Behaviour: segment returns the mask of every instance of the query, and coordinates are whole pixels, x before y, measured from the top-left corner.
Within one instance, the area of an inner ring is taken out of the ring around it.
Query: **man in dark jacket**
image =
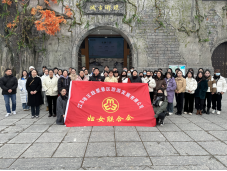
[[[132,73],[132,75],[130,79],[131,83],[142,83],[142,79],[138,76],[138,73],[135,69]]]
[[[90,77],[89,81],[102,81],[103,82],[105,78],[105,77],[100,75],[99,70],[98,68],[95,68],[92,76]]]
[[[11,98],[12,104],[12,112],[15,116],[16,112],[16,95],[18,83],[17,79],[12,74],[12,70],[10,69],[6,69],[5,72],[5,76],[0,79],[0,86],[2,89],[2,95],[4,96],[5,104],[7,112],[8,113],[4,116],[7,117],[11,115],[10,103],[9,99]]]

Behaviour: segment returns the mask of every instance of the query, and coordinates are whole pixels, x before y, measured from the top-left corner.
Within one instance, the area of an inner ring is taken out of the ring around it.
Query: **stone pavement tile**
[[[89,142],[94,142],[109,141],[114,141],[114,132],[110,131],[112,132],[92,132],[90,137]]]
[[[190,137],[183,132],[162,132],[163,134],[167,139],[167,140],[172,141],[193,141]]]
[[[141,140],[137,132],[115,132],[115,140],[118,141],[130,141],[128,142],[133,141],[141,141]]]
[[[197,117],[188,117],[187,119],[194,123],[204,122],[211,123],[209,120],[205,119],[204,118],[200,116],[195,116]]]
[[[4,145],[2,144],[0,144],[0,147]]]
[[[144,142],[144,144],[145,148],[149,155],[150,156],[160,156],[175,155],[179,155],[179,154],[173,147],[169,142]]]
[[[160,131],[156,128],[158,127],[136,127],[137,131],[144,132],[142,131],[147,132],[158,132]]]
[[[98,142],[96,143],[88,143],[88,146],[86,152],[85,157],[102,157],[107,156],[105,157],[112,156],[116,156],[115,145],[115,143],[113,142]]]
[[[218,141],[214,141],[212,142],[198,142],[200,145],[210,153],[214,155],[227,155],[227,145],[225,143]]]
[[[31,126],[27,128],[27,129],[22,132],[24,133],[32,133],[41,132],[45,132],[49,127],[49,125],[31,125]]]
[[[16,125],[31,125],[38,120],[35,118],[33,119],[22,119],[17,122],[16,121]]]
[[[226,167],[215,159],[209,156],[165,156],[163,157],[150,157],[154,166],[185,166],[191,169],[194,167],[194,169],[199,168],[205,168],[207,171],[208,170],[210,169],[214,170],[226,169]],[[207,169],[206,168],[210,168],[208,169]],[[168,167],[167,168],[168,170]]]
[[[142,142],[116,142],[117,156],[148,156],[148,155],[145,150],[143,145]]]
[[[226,141],[227,139],[227,131],[210,131],[208,132],[217,138],[221,140]]]
[[[31,145],[29,144],[7,144],[3,145],[0,149],[0,158],[17,158]]]
[[[93,126],[92,131],[98,131],[102,132],[107,131],[107,132],[112,131],[114,131],[114,127],[112,126]]]
[[[52,156],[55,157],[84,157],[85,150],[87,145],[87,143],[61,143],[59,147],[56,151],[54,155]]]
[[[33,124],[42,124],[40,125],[44,124],[49,125],[56,123],[56,117],[51,117],[53,118],[42,118],[40,119],[36,122]],[[61,126],[62,126],[62,125],[61,124]]]
[[[7,119],[0,120],[0,125],[3,126],[7,126],[12,125],[21,119],[11,119],[5,118]]]
[[[135,131],[136,132],[137,131],[135,127],[133,126],[114,126],[115,132],[131,132]]]
[[[28,127],[31,125],[12,125],[14,126],[10,126],[1,132],[2,133],[19,133],[23,131]]]
[[[227,123],[227,119],[215,116],[211,115],[210,117],[206,117],[206,119],[214,123],[218,124],[223,123]]]
[[[159,141],[157,142],[162,141],[167,141],[165,137],[159,132],[139,132],[140,138],[141,136],[142,141]]]
[[[164,121],[165,124],[172,124],[173,122],[168,118],[171,118],[167,116]],[[177,119],[178,119],[178,118],[177,117]]]
[[[125,170],[127,170],[127,168],[131,167],[136,168],[134,167],[141,166],[151,166],[152,164],[149,158],[147,157],[103,157],[97,158],[99,157],[95,157],[93,158],[84,158],[84,161],[82,166],[83,168],[99,170],[103,169],[108,170],[112,170],[113,167],[121,167],[125,166],[126,168]]]
[[[185,133],[187,133],[190,137],[196,141],[210,141],[217,140],[216,138],[204,131],[185,131]]]
[[[16,115],[12,115],[11,114],[10,119],[20,119],[24,118],[30,114],[30,112],[26,114],[22,113],[24,114],[18,113]]]
[[[28,158],[26,159],[20,159],[16,160],[13,164],[9,169],[12,170],[16,170],[14,169],[21,170],[78,170],[81,166],[82,162],[82,158]]]
[[[71,127],[69,131],[70,132],[89,132],[93,129],[92,128],[91,126],[86,126],[88,127]]]
[[[51,157],[59,145],[59,143],[35,143],[27,149],[20,157],[21,158],[38,158],[47,157]]]
[[[90,136],[90,132],[69,132],[65,137],[63,141],[64,142],[88,142],[89,136]]]
[[[203,129],[207,131],[210,130],[225,130],[223,128],[213,123],[196,123],[196,125],[197,125]]]
[[[0,169],[6,169],[17,159],[0,159]]]
[[[227,156],[226,155],[224,156],[215,156],[215,158],[216,158],[227,167]]]
[[[61,142],[63,139],[66,133],[44,133],[35,141],[38,142],[48,142],[46,143],[53,142]]]
[[[48,132],[68,132],[70,128],[63,125],[52,125],[52,127],[51,125],[47,131]]]
[[[32,143],[42,134],[40,133],[21,133],[14,138],[7,143]]]
[[[191,121],[183,117],[179,118],[173,118],[169,117],[170,120],[174,123],[188,123]]]
[[[0,133],[0,143],[5,143],[13,138],[18,134],[16,133]]]
[[[175,131],[182,131],[174,124],[164,124],[164,126],[157,126],[157,127],[161,132],[164,131],[172,131],[170,132]]]
[[[187,130],[202,130],[202,129],[193,123],[186,123],[188,124],[182,123],[176,123],[176,124],[180,129],[184,131]]]
[[[0,125],[0,132],[8,127],[9,126],[4,126]]]
[[[195,142],[171,142],[171,143],[174,147],[180,154],[181,155],[209,155],[209,153],[208,153],[201,147]]]
[[[218,124],[218,125],[226,130],[227,130],[227,124],[225,123],[222,123]]]

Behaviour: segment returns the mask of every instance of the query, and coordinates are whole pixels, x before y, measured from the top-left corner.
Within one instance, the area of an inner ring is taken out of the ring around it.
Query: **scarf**
[[[65,84],[66,85],[68,86],[69,85],[68,76],[66,78],[62,75],[61,74],[60,78],[64,78]]]
[[[60,95],[62,99],[62,100],[66,100],[67,98],[66,94],[65,96]]]

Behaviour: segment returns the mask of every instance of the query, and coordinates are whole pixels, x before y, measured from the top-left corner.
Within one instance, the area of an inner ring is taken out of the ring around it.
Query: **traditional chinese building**
[[[81,69],[83,65],[90,70],[94,67],[98,67],[102,70],[105,65],[109,65],[111,69],[116,66],[120,70],[125,66],[129,68],[133,66],[139,71],[146,69],[151,70],[159,68],[167,69],[170,66],[185,66],[186,68],[193,68],[196,70],[201,67],[207,69],[221,68],[222,75],[227,76],[227,39],[226,16],[227,4],[226,0],[119,0],[91,0],[87,1],[77,0],[62,0],[58,5],[53,0],[23,0],[18,0],[17,5],[18,11],[20,12],[19,17],[23,19],[31,15],[30,12],[32,8],[37,8],[37,5],[55,12],[57,16],[63,16],[67,21],[67,23],[61,23],[59,32],[53,36],[48,34],[43,31],[38,31],[35,25],[31,26],[30,38],[33,37],[35,42],[32,48],[20,44],[13,39],[0,38],[0,56],[1,74],[6,67],[12,67],[17,74],[23,69],[28,69],[29,65],[34,65],[40,72],[42,66],[45,65],[50,68],[57,67],[64,69],[72,68]],[[4,30],[7,24],[7,19],[0,18],[0,34],[8,38],[10,32],[6,33]],[[16,14],[13,10],[15,5],[13,3],[9,8],[10,12]],[[72,15],[66,15],[66,8],[70,8]],[[0,5],[0,14],[3,10],[4,4]],[[35,15],[36,19],[40,19],[38,15]],[[10,36],[17,36],[12,33]],[[30,40],[28,37],[27,44]]]

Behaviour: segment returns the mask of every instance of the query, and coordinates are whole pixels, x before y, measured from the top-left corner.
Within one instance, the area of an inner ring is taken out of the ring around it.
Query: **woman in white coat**
[[[49,116],[47,117],[52,117],[50,116],[56,117],[56,103],[58,96],[58,79],[54,74],[53,70],[50,69],[49,71],[49,75],[43,80],[42,85],[44,90],[45,90],[48,103],[49,112]],[[52,106],[53,104],[53,108],[52,110]]]
[[[26,88],[26,84],[28,76],[28,72],[25,70],[23,70],[22,73],[21,77],[18,81],[18,86],[20,93],[21,100],[22,106],[24,111],[28,111],[30,107],[27,105],[28,95]]]

